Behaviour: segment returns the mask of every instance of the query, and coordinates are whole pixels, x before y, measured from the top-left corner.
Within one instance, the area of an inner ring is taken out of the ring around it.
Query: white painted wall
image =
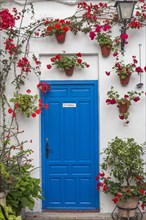
[[[116,136],[123,138],[126,137],[132,137],[141,144],[146,140],[146,100],[144,96],[139,103],[134,103],[130,108],[130,122],[126,127],[118,117],[118,109],[114,106],[107,106],[105,102],[106,98],[106,94],[112,85],[123,94],[136,88],[136,85],[139,81],[139,77],[137,74],[133,74],[128,87],[123,87],[120,85],[118,77],[113,74],[110,76],[106,76],[105,71],[110,71],[115,61],[113,57],[103,58],[101,55],[99,46],[95,41],[91,41],[86,35],[80,33],[75,36],[71,33],[67,33],[66,42],[63,44],[58,44],[54,37],[48,37],[44,39],[31,41],[30,50],[34,52],[40,59],[42,63],[42,72],[41,79],[54,80],[69,80],[67,79],[76,80],[84,80],[99,79],[99,132],[99,143],[100,153],[107,146],[107,142]],[[64,73],[57,73],[55,69],[51,70],[47,70],[46,65],[52,55],[62,52],[64,50],[68,53],[82,52],[84,56],[83,58],[92,65],[89,69],[85,70],[81,74],[76,72],[71,78],[67,78]],[[75,13],[76,6],[72,5],[72,6],[62,4],[55,2],[45,1],[43,2],[38,2],[34,3],[35,15],[35,19],[46,17],[65,18]],[[29,146],[34,150],[33,163],[36,167],[41,167],[40,121],[39,118],[32,119],[32,124],[29,118],[27,121],[20,118],[22,130],[25,130],[22,138],[33,140],[32,144]],[[128,31],[129,37],[129,43],[126,47],[127,50],[124,58],[125,62],[130,62],[133,54],[139,57],[139,44],[142,44],[142,66],[146,65],[146,28],[144,28],[140,31],[134,30]],[[114,206],[111,202],[111,199],[107,196],[101,193],[100,200],[100,204],[101,212],[104,213],[111,212]],[[32,83],[38,83],[32,78],[24,88],[31,88],[34,94],[38,92],[36,87],[31,87]],[[39,168],[33,172],[34,176],[41,178],[41,168]],[[41,211],[41,202],[37,202],[34,211]],[[16,7],[21,8],[21,6],[17,4],[9,3],[8,6],[10,9],[15,6]],[[114,34],[118,33],[119,26],[114,27]],[[142,81],[145,85],[145,76],[143,73],[142,77]],[[30,22],[28,18],[26,22]],[[145,86],[143,86],[143,90],[145,90]],[[102,162],[102,158],[100,158],[100,162]]]

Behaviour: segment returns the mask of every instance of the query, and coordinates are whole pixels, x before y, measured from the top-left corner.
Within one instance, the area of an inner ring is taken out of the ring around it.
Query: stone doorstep
[[[106,214],[94,212],[52,212],[48,211],[50,212],[29,212],[25,213],[25,215],[24,220],[112,220],[111,216],[112,215],[108,213]]]
[[[105,213],[87,212],[56,212],[50,211],[48,212],[26,212],[23,220],[114,220],[111,217],[111,213]],[[146,220],[146,213],[145,213],[142,220]],[[128,219],[122,218],[122,220],[126,220]],[[131,218],[129,219],[133,220],[136,218]]]

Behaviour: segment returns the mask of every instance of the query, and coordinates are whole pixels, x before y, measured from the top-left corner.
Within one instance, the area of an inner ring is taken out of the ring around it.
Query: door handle
[[[47,160],[49,156],[49,149],[48,138],[46,138],[46,156]]]

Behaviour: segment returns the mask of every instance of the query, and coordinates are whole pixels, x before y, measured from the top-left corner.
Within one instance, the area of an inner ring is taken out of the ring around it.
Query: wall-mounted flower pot
[[[70,67],[69,69],[65,69],[64,67],[64,70],[67,76],[72,76],[74,71],[74,66]]]
[[[57,32],[56,31],[55,36],[57,40],[57,42],[61,44],[65,42],[66,34],[66,32]]]
[[[110,45],[102,45],[104,46],[100,46],[102,55],[104,57],[108,57],[110,55],[111,47]]]
[[[128,113],[127,112],[129,108],[129,101],[127,99],[123,99],[118,102],[119,112],[122,114]]]
[[[123,80],[123,77],[122,79],[119,73],[119,77],[121,85],[125,86],[128,85],[131,75],[131,73],[128,73]]]

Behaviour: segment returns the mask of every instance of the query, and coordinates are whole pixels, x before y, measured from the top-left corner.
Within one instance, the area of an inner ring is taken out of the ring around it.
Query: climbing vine
[[[110,42],[114,57],[117,57],[120,52],[121,39],[128,43],[128,34],[112,37],[112,27],[120,23],[115,9],[111,3],[88,4],[84,2],[78,4],[75,14],[67,18],[60,19],[56,18],[49,20],[45,18],[34,21],[33,20],[34,11],[32,3],[27,7],[27,0],[26,1],[23,8],[20,12],[15,8],[11,11],[1,5],[0,12],[0,30],[2,37],[2,45],[0,49],[0,63],[1,67],[0,72],[0,110],[1,114],[0,129],[0,191],[9,192],[9,195],[15,188],[18,175],[20,175],[22,171],[30,172],[30,168],[32,168],[30,155],[32,154],[32,150],[29,149],[32,140],[22,140],[21,135],[24,131],[20,129],[18,117],[22,114],[32,120],[43,111],[47,111],[48,105],[42,102],[42,100],[28,88],[25,89],[26,82],[35,76],[39,82],[36,86],[40,92],[47,93],[51,89],[49,85],[40,81],[40,77],[41,73],[40,69],[41,63],[38,57],[29,50],[30,46],[30,40],[33,38],[39,38],[52,37],[57,31],[62,33],[63,31],[67,32],[70,31],[75,35],[81,32],[85,33],[90,39],[95,41],[100,44],[104,44],[104,42]],[[130,23],[126,28],[129,29],[139,29],[145,26],[146,22],[146,2],[140,0],[136,5],[135,13]],[[31,15],[32,22],[25,26],[24,23],[26,15]],[[41,189],[38,189],[38,194],[34,195],[37,199]]]

